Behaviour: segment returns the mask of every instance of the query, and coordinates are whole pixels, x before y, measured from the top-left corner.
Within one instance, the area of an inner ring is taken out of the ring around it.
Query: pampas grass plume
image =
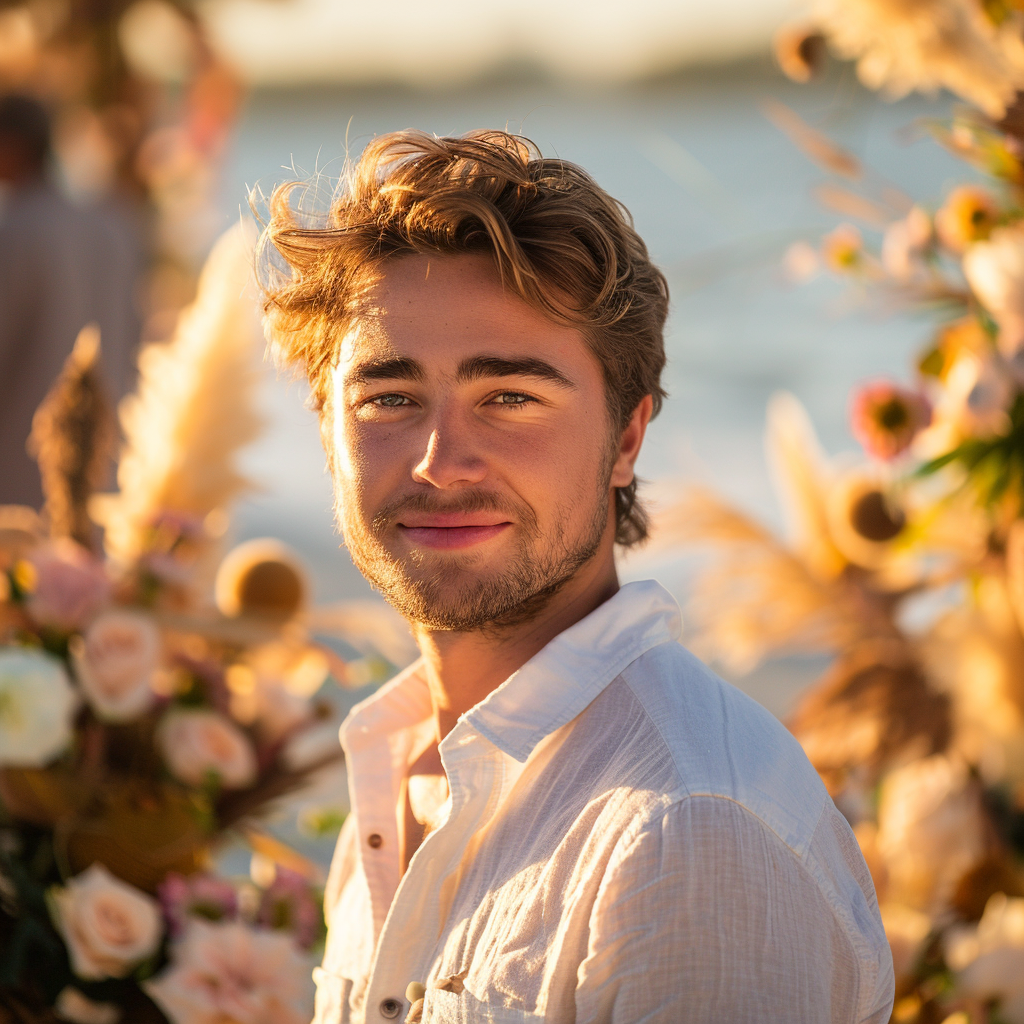
[[[99,514],[105,524],[107,553],[118,562],[131,563],[145,553],[148,533],[159,514],[170,511],[203,518],[226,505],[251,485],[238,471],[235,454],[258,435],[263,424],[255,409],[254,395],[259,375],[259,333],[256,302],[251,285],[255,228],[249,221],[229,229],[215,244],[201,273],[195,302],[182,312],[170,342],[149,344],[140,354],[138,391],[121,402],[120,416],[126,442],[118,467],[119,492],[101,506]]]

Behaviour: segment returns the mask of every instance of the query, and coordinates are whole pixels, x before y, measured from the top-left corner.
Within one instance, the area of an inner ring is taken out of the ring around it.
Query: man
[[[679,610],[655,582],[617,584],[613,547],[641,542],[647,529],[633,471],[649,420],[660,404],[667,288],[623,210],[578,167],[540,157],[527,141],[495,131],[442,139],[404,131],[371,142],[319,226],[291,210],[289,185],[276,192],[264,243],[278,269],[266,279],[269,327],[280,354],[306,368],[317,403],[344,539],[359,569],[411,623],[423,658],[351,713],[342,728],[353,809],[339,839],[325,897],[330,936],[318,979],[317,1022],[627,1022],[887,1022],[893,995],[892,964],[870,879],[854,838],[795,741],[767,712],[708,671],[679,644]]]
[[[111,400],[119,399],[131,386],[133,357],[140,330],[136,296],[144,259],[136,230],[125,215],[111,205],[83,208],[68,202],[49,179],[50,125],[45,109],[32,97],[10,94],[0,97],[0,504],[21,504],[39,508],[43,497],[38,469],[26,450],[33,414],[61,370],[80,330],[92,321],[100,325],[101,364]]]

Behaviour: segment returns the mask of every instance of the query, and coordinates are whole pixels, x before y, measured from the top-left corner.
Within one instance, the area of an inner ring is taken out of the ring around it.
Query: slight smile
[[[453,513],[409,516],[406,520],[397,524],[403,534],[417,547],[448,550],[465,548],[488,540],[501,533],[513,524],[506,520],[488,522],[486,516],[479,513]]]

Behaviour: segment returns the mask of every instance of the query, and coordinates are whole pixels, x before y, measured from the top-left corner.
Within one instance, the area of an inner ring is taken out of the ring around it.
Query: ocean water
[[[801,286],[787,284],[781,271],[782,253],[797,238],[814,240],[842,219],[822,207],[811,193],[827,177],[769,122],[761,108],[765,100],[782,100],[870,166],[872,188],[893,186],[919,201],[936,204],[950,186],[972,174],[924,135],[920,121],[949,114],[949,98],[913,98],[889,104],[859,88],[849,68],[837,68],[820,83],[796,87],[764,61],[686,72],[660,81],[604,90],[513,76],[457,91],[317,89],[258,91],[250,98],[225,172],[224,220],[236,217],[248,189],[338,168],[346,150],[354,156],[377,133],[411,126],[447,135],[481,127],[507,127],[533,138],[545,153],[578,162],[628,207],[672,290],[666,382],[670,397],[649,435],[638,469],[657,495],[681,480],[707,483],[772,525],[780,522],[763,458],[762,432],[766,402],[776,390],[790,390],[806,404],[828,451],[853,448],[846,415],[849,388],[868,377],[907,375],[912,355],[930,333],[927,320],[885,315],[827,276]],[[310,563],[318,601],[365,596],[370,592],[339,545],[331,520],[331,493],[313,415],[303,407],[303,386],[269,375],[262,398],[271,420],[267,434],[245,454],[244,465],[262,488],[238,508],[238,536],[275,535],[295,546]],[[776,669],[746,682],[749,690],[776,710],[785,707],[811,669]],[[660,556],[656,564],[640,556],[624,567],[625,576],[658,576],[683,599],[686,589],[687,563]]]

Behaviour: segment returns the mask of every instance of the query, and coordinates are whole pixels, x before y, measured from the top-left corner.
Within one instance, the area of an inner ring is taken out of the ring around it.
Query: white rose
[[[41,767],[53,760],[69,743],[72,735],[72,720],[78,701],[61,662],[50,655],[22,648],[0,649],[0,766]]]
[[[160,656],[160,634],[153,620],[140,612],[116,608],[100,614],[91,624],[80,641],[72,645],[72,658],[81,687],[90,705],[101,718],[116,722],[128,721],[143,713],[152,703],[155,695],[150,684]]]
[[[222,1024],[226,1021],[242,1024],[308,1024],[313,1009],[308,982],[310,967],[287,934],[277,931],[253,929],[237,922],[209,923],[193,919],[184,936],[172,949],[172,965],[156,979],[144,985],[147,992],[174,1024]]]
[[[995,229],[988,240],[972,244],[963,258],[963,270],[971,289],[999,325],[998,347],[1009,358],[1024,344],[1024,227],[1014,226]]]
[[[173,710],[164,717],[157,730],[157,742],[171,772],[180,780],[190,785],[200,786],[210,774],[215,775],[222,786],[229,788],[243,788],[255,780],[257,769],[255,754],[249,741],[239,728],[223,716],[212,710]]]
[[[86,980],[126,976],[134,967],[157,950],[162,934],[162,922],[159,906],[154,899],[112,875],[103,865],[97,863],[70,880],[64,887],[51,890],[55,922],[65,941],[74,973]]]
[[[1024,898],[1008,898],[1004,893],[997,893],[988,899],[982,918],[977,925],[955,927],[947,930],[944,940],[947,963],[957,974],[957,994],[984,1000],[1001,999],[1000,1018],[1012,1024],[1024,1024]]]

